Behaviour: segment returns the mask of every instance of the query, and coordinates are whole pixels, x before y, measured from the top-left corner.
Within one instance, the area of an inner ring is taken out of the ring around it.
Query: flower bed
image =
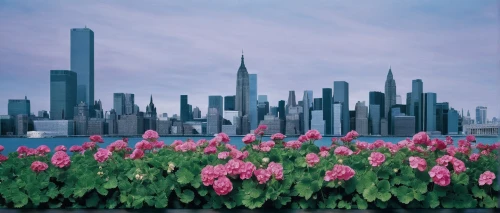
[[[101,136],[93,136],[82,146],[65,147],[57,146],[52,154],[49,147],[43,145],[35,149],[22,146],[8,156],[0,155],[0,206],[8,208],[165,208],[313,208],[348,208],[496,208],[499,186],[495,180],[499,165],[497,160],[499,143],[492,145],[470,145],[476,140],[469,136],[455,147],[451,138],[445,140],[431,139],[424,133],[418,133],[413,138],[395,144],[379,140],[373,143],[356,141],[357,133],[353,132],[338,140],[333,139],[331,147],[316,147],[313,141],[322,138],[317,131],[311,130],[297,141],[284,142],[286,136],[279,134],[272,137],[274,141],[263,142],[259,140],[265,131],[265,127],[259,127],[253,135],[248,135],[242,139],[246,146],[240,150],[229,144],[231,139],[222,133],[209,141],[176,141],[169,146],[160,141],[156,132],[149,130],[143,135],[144,140],[132,146],[126,141],[117,141],[105,148],[99,148]],[[66,150],[73,152],[71,156],[66,154]]]

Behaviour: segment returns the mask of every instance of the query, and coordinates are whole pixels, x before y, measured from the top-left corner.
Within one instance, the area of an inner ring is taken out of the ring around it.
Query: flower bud
[[[138,174],[136,174],[135,177],[138,181],[140,177],[140,175]]]
[[[102,170],[102,166],[99,166],[99,169]]]
[[[338,184],[341,185],[341,183],[343,182],[339,181]]]
[[[269,158],[266,157],[262,159],[263,164],[264,163],[268,163],[269,162]]]
[[[141,175],[140,174],[139,180],[143,180],[143,177],[145,176]]]
[[[393,169],[394,173],[398,173],[396,172],[400,171],[396,168]]]
[[[338,159],[338,163],[342,164],[343,162],[343,160],[342,159]]]

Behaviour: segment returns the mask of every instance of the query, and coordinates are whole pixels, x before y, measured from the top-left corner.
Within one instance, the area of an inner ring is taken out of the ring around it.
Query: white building
[[[342,135],[342,131],[341,133],[342,127],[341,129],[342,125],[342,103],[334,103],[333,106],[333,135]]]
[[[364,101],[362,102],[357,101],[355,108],[356,114],[356,120],[355,122],[356,126],[355,128],[357,132],[361,135],[368,135],[368,107],[366,106]]]
[[[35,131],[44,132],[46,136],[65,136],[74,135],[74,121],[70,120],[36,120],[32,122],[34,123],[34,129]]]

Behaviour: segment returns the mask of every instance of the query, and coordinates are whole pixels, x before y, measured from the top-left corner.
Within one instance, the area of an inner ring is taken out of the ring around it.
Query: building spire
[[[246,68],[244,62],[243,48],[242,50],[242,55],[241,60],[240,69],[243,68],[247,69]]]
[[[150,99],[150,103],[153,103],[152,95],[151,93]]]

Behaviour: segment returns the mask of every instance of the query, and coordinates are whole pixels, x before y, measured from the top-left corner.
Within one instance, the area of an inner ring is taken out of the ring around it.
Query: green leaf
[[[183,168],[181,168],[175,173],[177,177],[177,182],[183,185],[186,184],[190,183],[194,178],[194,174],[189,171],[190,170]]]
[[[117,177],[113,177],[109,178],[109,180],[103,184],[103,187],[106,189],[112,189],[117,187],[118,186],[118,182],[116,178]]]
[[[454,173],[452,176],[452,183],[466,185],[468,185],[469,181],[469,176],[465,173],[463,172],[458,175]]]
[[[344,186],[345,192],[348,195],[352,193],[356,190],[356,179],[354,178],[349,179],[348,181],[344,182],[345,183],[341,186]],[[332,182],[334,182],[333,180]]]
[[[206,187],[202,187],[198,189],[198,194],[203,197],[207,195],[208,191]]]
[[[191,190],[188,189],[184,190],[180,197],[179,197],[181,202],[186,203],[191,203],[189,202],[193,201],[194,197],[194,192]]]
[[[414,195],[413,190],[412,190],[405,186],[400,186],[400,187],[396,189],[396,194],[395,194],[398,199],[401,203],[408,204],[414,199]]]
[[[283,205],[287,205],[290,201],[291,203],[291,197],[279,197],[278,199],[282,206]]]
[[[86,207],[90,208],[97,207],[97,206],[99,202],[99,197],[95,192],[91,194],[86,200]]]
[[[227,200],[224,201],[224,205],[225,205],[227,209],[231,209],[236,207],[236,202]]]
[[[371,186],[367,188],[363,191],[363,196],[368,202],[372,202],[377,199],[378,191],[377,187],[372,185],[373,186]]]
[[[168,199],[165,193],[163,193],[155,197],[155,207],[158,208],[164,208],[168,206]]]
[[[342,196],[338,194],[334,195],[335,194],[330,194],[328,197],[327,201],[326,199],[326,208],[333,209],[335,209],[337,206],[337,200],[341,199],[342,197]]]
[[[118,203],[116,199],[108,199],[106,202],[106,208],[108,209],[112,209],[117,208],[115,207],[119,204]]]
[[[485,191],[484,190],[484,189],[479,188],[476,184],[473,188],[472,186],[472,192],[474,196],[474,197],[481,198],[486,197],[487,195]]]
[[[347,202],[343,200],[342,200],[338,203],[338,207],[340,208],[351,209],[351,205]]]
[[[441,203],[444,208],[454,208],[455,201],[454,196],[446,196],[448,197],[444,197],[441,199]]]
[[[356,202],[358,209],[363,209],[363,210],[368,208],[368,204],[367,201],[360,197],[358,196],[360,195],[356,195]]]
[[[493,198],[493,199],[489,196],[485,196],[483,200],[484,207],[487,208],[496,208],[497,206],[496,198]]]
[[[46,195],[52,199],[58,196],[59,194],[59,192],[56,185],[55,184],[51,182],[49,185],[49,187],[46,193]]]
[[[424,201],[424,202],[426,205],[427,206],[434,209],[434,208],[438,207],[440,203],[439,200],[438,196],[436,192],[431,192],[427,193],[426,197]]]
[[[356,184],[356,191],[361,194],[365,191],[364,190],[372,185],[376,185],[378,182],[378,180],[376,175],[373,171],[369,171],[360,177],[356,176],[357,179]]]
[[[300,197],[304,197],[306,201],[307,200],[311,197],[313,193],[317,192],[320,188],[320,185],[318,181],[314,181],[310,178],[306,177],[300,181],[295,185],[295,190],[298,194]]]
[[[105,196],[108,194],[108,190],[103,187],[96,187],[97,192],[102,195]]]

